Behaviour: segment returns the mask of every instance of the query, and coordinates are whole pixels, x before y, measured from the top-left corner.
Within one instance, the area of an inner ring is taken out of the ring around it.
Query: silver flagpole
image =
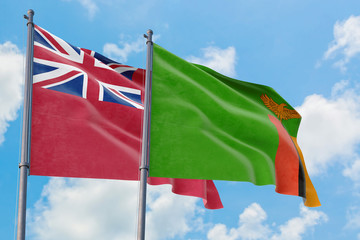
[[[19,191],[18,212],[17,237],[17,240],[25,240],[26,214],[26,208],[27,186],[27,180],[29,168],[30,152],[30,142],[31,120],[31,108],[32,92],[33,60],[33,41],[34,25],[33,21],[34,11],[30,9],[28,12],[28,16],[23,16],[28,20],[27,25],[28,30],[27,39],[26,61],[25,70],[25,80],[24,95],[23,118],[22,140],[21,157],[21,161],[19,165],[20,171]]]
[[[148,170],[149,144],[149,140],[150,132],[149,134],[150,118],[150,110],[151,86],[152,66],[153,44],[152,39],[153,31],[148,29],[147,34],[149,35],[144,35],[145,38],[147,38],[147,51],[146,72],[145,85],[144,116],[143,125],[142,156],[140,168],[140,183],[139,204],[138,223],[138,227],[137,240],[145,240],[145,229],[146,207],[146,198],[147,182]]]

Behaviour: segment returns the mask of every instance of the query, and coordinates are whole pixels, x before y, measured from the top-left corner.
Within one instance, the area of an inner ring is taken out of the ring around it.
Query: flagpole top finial
[[[152,45],[152,38],[153,32],[150,28],[147,32],[147,36],[145,33],[144,36],[147,40],[146,44],[147,43],[150,42]]]
[[[34,11],[35,10],[29,9],[27,13],[29,14],[27,15],[34,15]]]
[[[27,25],[32,24],[30,25],[34,26],[33,19],[34,14],[34,10],[30,9],[27,11],[28,15],[24,15],[24,18],[28,20]]]

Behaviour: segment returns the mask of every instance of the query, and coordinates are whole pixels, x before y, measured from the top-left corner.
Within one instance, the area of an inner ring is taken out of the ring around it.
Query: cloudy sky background
[[[154,32],[156,42],[175,54],[189,61],[206,65],[226,75],[239,79],[268,85],[274,88],[298,110],[303,117],[298,136],[299,144],[303,151],[307,167],[322,204],[320,208],[306,208],[299,197],[286,196],[275,193],[273,186],[257,187],[249,183],[215,182],[225,207],[220,210],[208,210],[204,208],[201,200],[172,194],[168,186],[149,186],[147,213],[147,239],[206,239],[210,240],[305,239],[360,239],[360,35],[360,1],[279,1],[200,1],[156,0],[152,1],[98,0],[13,1],[5,0],[0,3],[1,14],[0,47],[0,165],[0,234],[3,239],[14,239],[22,114],[22,102],[24,74],[24,57],[26,45],[26,22],[22,17],[30,7],[35,10],[35,23],[76,46],[92,49],[126,64],[138,67],[145,67],[145,43],[142,35],[150,27]],[[138,182],[55,178],[29,176],[27,234],[29,240],[135,239],[137,218]]]

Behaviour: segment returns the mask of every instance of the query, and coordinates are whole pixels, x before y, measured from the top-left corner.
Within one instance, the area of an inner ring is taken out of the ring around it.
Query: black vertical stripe
[[[306,198],[306,184],[304,168],[301,160],[299,156],[299,167],[298,184],[298,188],[299,196]],[[299,154],[298,152],[298,156]]]
[[[300,196],[304,198],[306,198],[306,181],[305,176],[304,167],[301,160],[300,155],[297,148],[295,143],[294,143],[293,139],[291,139],[293,143],[297,153],[299,162],[299,166],[298,181],[298,196]]]

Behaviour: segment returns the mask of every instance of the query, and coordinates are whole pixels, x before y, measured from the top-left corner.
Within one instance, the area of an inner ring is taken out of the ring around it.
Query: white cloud
[[[147,228],[152,230],[148,232],[147,239],[166,239],[184,235],[195,228],[201,227],[202,218],[195,216],[201,211],[196,208],[196,202],[198,199],[194,197],[182,196],[175,195],[170,191],[171,185],[166,186],[149,186],[149,193],[147,203],[148,203],[147,222]],[[190,220],[192,224],[190,225]]]
[[[88,16],[91,20],[93,18],[98,10],[98,7],[94,0],[75,0],[80,3],[82,7],[83,7],[87,10],[88,14]],[[64,1],[68,1],[69,2],[73,0],[62,0]]]
[[[303,152],[305,160],[308,170],[311,175],[315,175],[325,172],[328,167],[336,163],[351,164],[358,158],[356,150],[360,143],[360,95],[358,86],[351,88],[348,81],[342,81],[334,85],[331,97],[327,98],[323,96],[315,94],[307,97],[302,105],[297,109],[302,116],[302,120],[299,131],[298,138],[299,144]],[[345,174],[349,175],[353,173],[348,171]]]
[[[17,111],[19,110],[22,100],[23,71],[24,61],[23,55],[20,52],[20,51],[16,45],[10,42],[6,42],[0,45],[0,145],[4,140],[4,133],[6,132],[9,122],[15,120],[17,117]]]
[[[360,53],[360,16],[350,16],[349,18],[343,21],[337,21],[334,26],[334,39],[327,50],[324,55],[325,60],[336,57],[336,56],[341,55],[343,56],[333,65],[340,68],[342,71],[346,71],[346,65],[350,60],[352,58]]]
[[[117,60],[122,63],[123,63],[127,62],[128,56],[132,53],[138,53],[146,50],[145,38],[139,38],[135,41],[129,43],[121,41],[120,44],[122,45],[121,49],[117,44],[111,43],[106,43],[103,48],[103,51],[106,56],[115,60]]]
[[[346,223],[345,228],[350,229],[360,229],[360,207],[356,206],[353,206],[349,208],[346,215],[347,221],[347,225]]]
[[[328,220],[326,214],[320,211],[311,210],[301,205],[300,208],[300,216],[291,219],[284,224],[279,226],[278,229],[271,230],[269,226],[264,223],[267,218],[267,214],[258,203],[254,203],[247,207],[239,217],[239,226],[236,228],[231,228],[229,231],[224,224],[217,224],[209,231],[207,236],[209,240],[263,240],[267,239],[276,240],[286,240],[290,239],[295,240],[301,240],[303,235],[309,230],[313,228],[314,226],[319,224]],[[277,226],[274,223],[273,226]]]
[[[235,77],[236,75],[235,67],[236,61],[236,50],[235,48],[231,46],[225,49],[221,49],[217,47],[211,46],[206,48],[202,49],[203,56],[201,57],[197,57],[191,56],[187,58],[187,62],[188,61],[199,64],[204,65],[225,75],[227,75],[231,77]]]
[[[343,174],[345,176],[349,178],[354,181],[356,186],[359,186],[360,184],[360,159],[357,159],[348,167],[344,169]]]
[[[36,203],[35,208],[30,211],[29,217],[31,220],[29,227],[31,231],[31,236],[35,239],[49,239],[54,240],[66,239],[70,240],[74,239],[134,239],[136,235],[136,231],[135,227],[136,221],[136,211],[137,201],[136,197],[137,187],[136,182],[119,183],[115,181],[75,179],[66,180],[61,178],[52,178],[44,188],[42,194],[42,198]]]
[[[257,239],[266,238],[266,237],[270,232],[269,228],[267,225],[263,225],[263,222],[266,220],[267,216],[266,212],[262,209],[260,205],[256,203],[254,203],[247,208],[246,208],[242,214],[241,213],[239,217],[239,221],[238,236],[242,239]]]
[[[323,222],[327,222],[328,218],[326,214],[320,211],[312,210],[301,205],[300,206],[300,216],[289,220],[283,225],[279,226],[280,234],[274,234],[271,238],[271,240],[287,240],[289,239],[294,240],[301,240],[303,235],[310,229],[319,224]]]
[[[65,239],[69,240],[116,239],[128,240],[136,238],[138,195],[138,182],[106,180],[52,178],[43,190],[41,198],[28,212],[28,238],[40,240],[56,240]],[[170,186],[149,186],[146,234],[147,239],[151,240],[172,239],[178,239],[182,238],[191,231],[202,231],[205,225],[202,218],[204,210],[196,206],[197,199],[193,197],[179,196],[171,193]],[[240,214],[238,227],[229,229],[223,224],[217,224],[209,230],[207,236],[209,240],[251,240],[270,239],[274,240],[285,239],[301,239],[303,235],[315,226],[327,220],[326,215],[320,211],[310,210],[302,206],[300,208],[300,216],[296,217],[277,227],[273,223],[273,230],[266,224],[267,214],[258,203],[253,203]]]
[[[95,14],[98,10],[98,8],[96,4],[93,0],[78,0],[79,3],[86,9],[87,9],[88,13],[90,18],[92,18],[96,15]]]
[[[52,178],[43,190],[41,198],[29,212],[29,233],[30,239],[45,240],[55,240],[59,239],[76,240],[120,239],[124,240],[136,238],[138,200],[138,182],[130,181],[97,180],[91,179],[74,179]],[[170,186],[149,186],[146,235],[148,240],[166,239],[170,237],[182,236],[195,227],[198,222],[195,216],[197,198],[178,196],[171,193]]]
[[[260,205],[256,203],[252,203],[249,207],[245,208],[244,212],[239,216],[239,228],[232,228],[228,231],[225,225],[221,224],[217,224],[209,231],[207,236],[209,240],[228,240],[245,239],[250,240],[263,239],[267,239],[268,235],[270,234],[270,230],[268,226],[263,223],[266,220],[267,216],[266,212],[262,209]]]

